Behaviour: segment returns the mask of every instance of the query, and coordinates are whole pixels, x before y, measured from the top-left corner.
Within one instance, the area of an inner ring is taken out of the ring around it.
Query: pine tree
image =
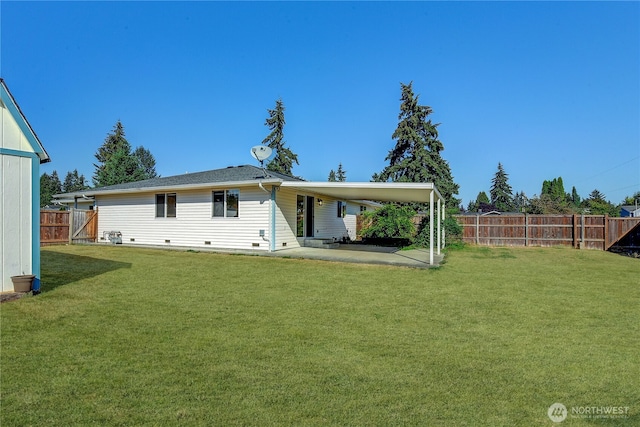
[[[125,137],[124,127],[119,120],[114,127],[113,131],[108,134],[102,146],[99,147],[95,156],[100,164],[94,164],[95,170],[93,178],[94,185],[98,187],[142,180],[157,177],[155,170],[155,160],[150,152],[141,146],[132,153],[130,144]]]
[[[575,186],[572,187],[571,200],[572,204],[576,207],[580,206],[581,200],[580,196],[579,196],[575,187]]]
[[[57,171],[54,170],[50,175],[46,173],[42,174],[40,178],[40,207],[44,207],[50,205],[54,194],[58,194],[62,193],[62,186],[60,180],[58,176]]]
[[[334,170],[332,169],[329,174],[328,179],[329,182],[335,182],[337,181],[336,176],[336,174]]]
[[[139,164],[139,168],[143,170],[145,178],[143,179],[150,179],[159,177],[155,169],[156,163],[155,159],[151,152],[142,146],[138,146],[133,154],[137,159]]]
[[[345,182],[346,180],[346,172],[343,168],[342,163],[339,163],[338,170],[337,168],[336,175],[336,180],[339,182]]]
[[[438,138],[437,124],[433,124],[428,117],[432,112],[431,107],[419,105],[419,95],[414,95],[411,82],[407,85],[401,83],[401,101],[398,126],[392,135],[392,139],[396,140],[396,145],[389,153],[386,158],[389,163],[380,174],[373,174],[373,181],[412,182],[433,182],[445,199],[449,206],[458,206],[459,200],[453,197],[459,190],[459,186],[454,183],[448,163],[441,157],[440,152],[445,148]]]
[[[265,121],[265,125],[272,131],[261,143],[273,149],[276,153],[273,159],[266,165],[268,170],[281,173],[288,175],[292,175],[292,171],[293,163],[298,164],[298,156],[285,146],[284,135],[283,131],[286,124],[284,114],[285,108],[281,99],[278,99],[274,109],[268,109],[269,116]]]
[[[588,209],[590,213],[596,215],[600,215],[619,216],[619,210],[612,204],[606,200],[606,196],[598,190],[594,189],[590,194],[588,199],[583,201],[583,205]]]
[[[492,181],[492,186],[490,191],[491,201],[498,211],[507,212],[513,210],[513,198],[512,189],[508,182],[508,176],[504,170],[502,165],[499,162],[497,171]]]
[[[514,209],[519,212],[525,212],[528,207],[529,201],[524,192],[522,190],[521,192],[514,195],[513,204]]]
[[[65,178],[64,182],[62,186],[62,191],[65,193],[80,191],[88,189],[89,187],[86,182],[85,176],[78,173],[77,168],[72,172],[68,172]]]

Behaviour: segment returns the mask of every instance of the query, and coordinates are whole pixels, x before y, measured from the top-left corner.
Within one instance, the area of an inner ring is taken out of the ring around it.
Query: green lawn
[[[561,425],[640,425],[640,260],[608,253],[559,248],[506,249],[469,247],[449,253],[442,268],[427,270],[303,260],[102,246],[64,246],[42,249],[42,294],[1,304],[1,393],[0,426],[180,425],[338,425],[517,426],[553,425],[546,412],[557,401],[568,407],[629,407],[627,418],[583,419],[569,416]]]

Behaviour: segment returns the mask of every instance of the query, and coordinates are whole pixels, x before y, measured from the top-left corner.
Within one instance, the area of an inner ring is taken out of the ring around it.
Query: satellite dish
[[[251,148],[251,155],[262,164],[262,162],[268,158],[272,153],[272,149],[270,147],[262,145],[258,145]]]

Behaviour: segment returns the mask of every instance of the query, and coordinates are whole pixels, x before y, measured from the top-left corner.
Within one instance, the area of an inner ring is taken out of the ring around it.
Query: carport
[[[297,181],[283,181],[280,186],[319,194],[338,199],[349,200],[366,200],[386,202],[406,202],[429,203],[430,230],[429,264],[434,265],[435,255],[439,255],[445,243],[442,225],[444,218],[445,203],[443,198],[433,183],[363,182],[319,182]],[[434,233],[437,236],[434,243]]]

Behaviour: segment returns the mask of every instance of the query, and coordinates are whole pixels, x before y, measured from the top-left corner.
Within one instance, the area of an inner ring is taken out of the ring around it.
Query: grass
[[[522,426],[552,425],[546,410],[556,401],[570,407],[603,406],[629,406],[627,418],[589,419],[570,417],[561,425],[640,425],[640,328],[640,261],[604,252],[537,248],[517,249],[469,247],[451,252],[443,268],[428,270],[297,260],[103,246],[64,246],[42,249],[42,294],[1,305],[0,425],[339,425]]]

